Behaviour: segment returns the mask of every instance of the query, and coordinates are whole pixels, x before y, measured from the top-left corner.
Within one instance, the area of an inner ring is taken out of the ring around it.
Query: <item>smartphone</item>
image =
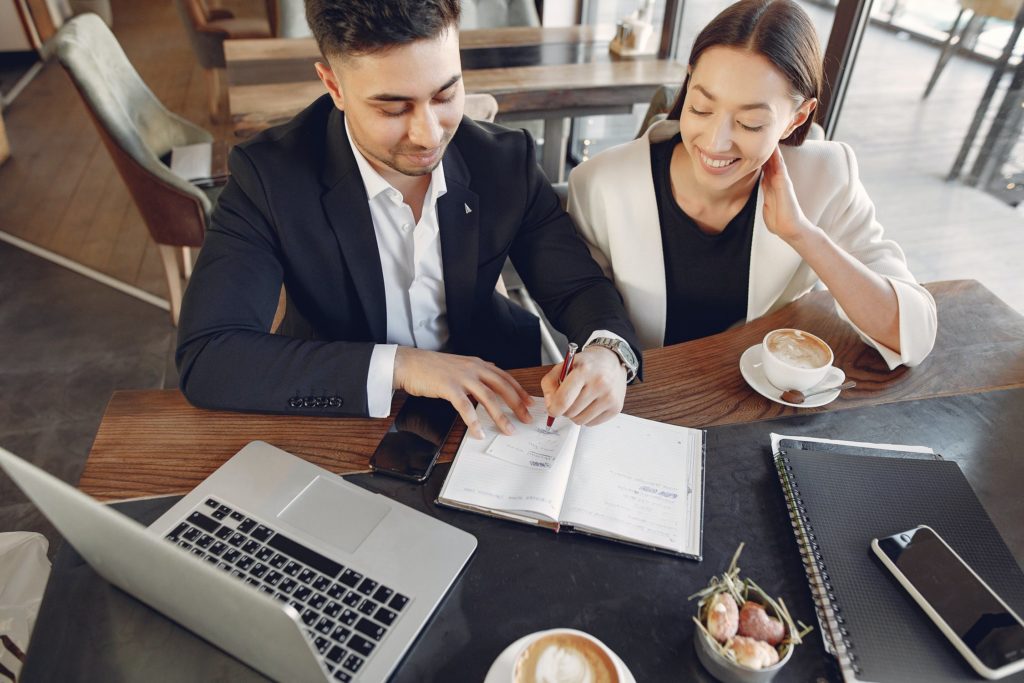
[[[427,479],[457,417],[457,412],[447,400],[410,396],[399,411],[393,423],[379,444],[369,463],[373,471],[421,482]]]
[[[888,537],[871,540],[872,550],[972,667],[984,678],[997,679],[1024,670],[1024,623],[932,528],[923,525]]]

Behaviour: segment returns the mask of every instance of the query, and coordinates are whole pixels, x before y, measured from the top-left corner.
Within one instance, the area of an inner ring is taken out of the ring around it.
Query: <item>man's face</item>
[[[420,40],[368,55],[329,58],[330,67],[317,63],[318,73],[330,92],[338,108],[344,111],[354,141],[366,158],[383,177],[390,180],[397,173],[406,176],[428,175],[439,163],[462,118],[464,107],[464,92],[457,30],[448,29],[435,39]]]

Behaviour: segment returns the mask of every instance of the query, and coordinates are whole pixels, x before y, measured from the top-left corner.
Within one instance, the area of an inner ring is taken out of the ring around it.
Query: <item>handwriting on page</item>
[[[547,521],[556,521],[573,459],[572,454],[580,428],[567,420],[561,425],[556,424],[557,438],[564,438],[562,454],[554,457],[549,467],[543,468],[530,466],[531,459],[522,454],[497,457],[486,452],[496,439],[504,439],[481,404],[476,411],[485,432],[485,440],[464,439],[442,491],[442,497],[467,505],[513,513]],[[535,399],[530,411],[534,419],[530,424],[520,423],[510,412],[506,415],[515,425],[516,433],[522,435],[544,425],[545,409],[542,399]]]
[[[681,494],[680,489],[664,483],[640,478],[619,470],[614,470],[608,473],[618,494],[610,501],[606,501],[604,516],[605,520],[616,520],[621,524],[632,525],[635,531],[641,528],[648,536],[648,540],[658,539],[669,544],[677,544],[679,540],[678,513],[677,502]]]
[[[499,434],[485,451],[489,455],[519,466],[544,470],[551,469],[557,457],[563,450],[569,430],[561,429],[557,419],[550,432],[542,422],[527,425],[518,425],[515,433],[511,435]]]
[[[635,541],[677,551],[699,552],[700,525],[699,496],[701,469],[701,433],[621,414],[609,422],[585,431],[580,440],[569,490],[564,501],[561,517],[563,522],[599,530]]]

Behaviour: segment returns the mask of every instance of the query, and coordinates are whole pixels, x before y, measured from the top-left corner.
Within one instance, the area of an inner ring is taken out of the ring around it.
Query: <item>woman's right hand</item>
[[[761,183],[763,198],[763,219],[769,231],[778,236],[794,247],[797,242],[814,232],[816,228],[807,218],[800,207],[795,191],[779,147],[777,146],[764,166]]]

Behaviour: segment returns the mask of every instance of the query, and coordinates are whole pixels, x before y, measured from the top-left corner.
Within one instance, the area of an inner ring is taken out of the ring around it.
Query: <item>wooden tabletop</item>
[[[681,83],[686,66],[671,60],[647,59],[521,67],[467,70],[463,75],[466,93],[490,93],[498,101],[499,115],[533,113],[541,115],[553,112],[620,107],[648,100],[659,85]],[[327,91],[319,81],[310,80],[299,82],[267,83],[251,85],[233,85],[229,87],[229,103],[236,136],[243,138],[252,136],[268,127],[285,122]]]
[[[889,372],[878,353],[861,342],[847,325],[837,318],[830,294],[816,291],[770,315],[718,335],[644,353],[644,382],[629,388],[624,411],[645,418],[696,427],[750,422],[804,412],[817,412],[1024,386],[1024,318],[976,281],[953,281],[928,284],[938,304],[939,328],[935,349],[922,365]],[[256,415],[204,410],[191,407],[177,390],[115,391],[107,408],[79,483],[82,490],[104,501],[167,494],[180,494],[191,489],[250,440],[264,440],[338,473],[365,471],[370,456],[391,420]],[[759,342],[770,329],[790,326],[805,329],[825,339],[834,349],[837,364],[858,386],[824,408],[798,409],[776,404],[760,396],[744,382],[737,365],[743,350]],[[540,379],[548,368],[540,367],[512,372],[528,391],[538,396]],[[460,422],[444,448],[443,460],[451,460],[465,431]]]
[[[574,25],[562,27],[508,27],[464,30],[459,33],[459,43],[462,50],[553,44],[599,42],[609,41],[615,32],[612,25]],[[322,57],[313,37],[304,38],[236,39],[224,41],[225,60],[229,71],[235,65],[272,62],[295,59],[318,60]]]
[[[239,39],[225,41],[224,48],[228,83],[235,85],[316,80],[313,64],[323,58],[313,37],[303,38]],[[459,33],[460,49],[465,57],[471,51],[568,45],[582,46],[604,44],[611,40],[615,28],[610,25],[587,26],[575,25],[564,27],[512,27],[466,30]]]

